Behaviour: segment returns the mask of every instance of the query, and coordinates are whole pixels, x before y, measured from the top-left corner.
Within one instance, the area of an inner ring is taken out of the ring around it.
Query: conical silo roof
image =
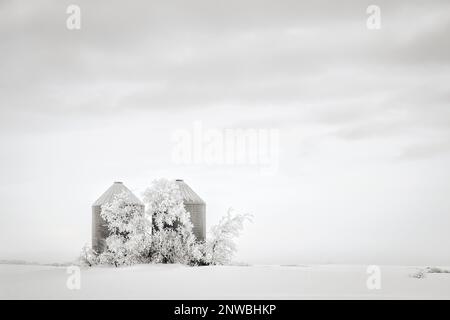
[[[129,194],[129,199],[131,204],[145,205],[121,182],[114,182],[112,186],[105,191],[94,203],[93,206],[100,206],[107,203],[111,203],[114,199],[115,196],[123,192]]]
[[[181,179],[177,179],[176,182],[178,186],[183,197],[185,203],[192,204],[205,204],[205,202]]]

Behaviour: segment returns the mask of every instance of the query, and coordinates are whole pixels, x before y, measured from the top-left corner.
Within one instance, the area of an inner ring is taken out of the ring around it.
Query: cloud
[[[411,10],[406,14],[400,10],[404,5],[381,2],[387,27],[376,34],[365,29],[365,5],[357,1],[347,1],[338,4],[330,1],[309,2],[293,1],[232,1],[220,5],[206,1],[178,1],[158,2],[132,1],[133,5],[124,6],[120,1],[79,2],[82,12],[82,30],[74,32],[65,28],[67,0],[55,5],[48,1],[40,1],[31,6],[21,1],[4,3],[2,19],[2,51],[0,84],[7,92],[2,101],[6,108],[14,109],[21,108],[54,112],[63,109],[78,110],[85,113],[100,110],[115,110],[117,104],[138,108],[150,109],[171,107],[182,108],[231,104],[238,104],[245,108],[273,105],[279,107],[322,99],[326,100],[362,96],[369,90],[388,91],[382,85],[388,77],[393,77],[393,81],[399,77],[416,76],[413,70],[401,70],[397,76],[388,70],[412,67],[420,61],[447,63],[447,41],[442,41],[448,29],[444,16],[434,15],[437,20],[433,22],[418,20],[417,24],[395,25],[388,21],[415,18],[419,11],[417,2],[407,2]],[[107,91],[114,92],[114,101],[100,101],[96,92]],[[445,2],[438,1],[428,7],[433,13],[446,8]],[[353,74],[344,70],[357,70]],[[424,71],[431,74],[433,68]]]

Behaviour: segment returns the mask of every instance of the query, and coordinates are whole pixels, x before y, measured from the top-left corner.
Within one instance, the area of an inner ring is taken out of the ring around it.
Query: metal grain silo
[[[182,180],[176,180],[182,195],[185,208],[190,213],[191,217],[191,221],[193,225],[193,231],[198,241],[204,241],[206,237],[206,205],[204,201]]]
[[[92,206],[92,248],[97,252],[102,252],[105,248],[105,239],[108,237],[109,233],[106,222],[100,215],[101,211],[101,206],[114,200],[115,195],[121,194],[123,191],[129,195],[130,204],[138,206],[144,211],[145,207],[143,203],[121,182],[114,182],[114,184],[108,189],[97,199]]]

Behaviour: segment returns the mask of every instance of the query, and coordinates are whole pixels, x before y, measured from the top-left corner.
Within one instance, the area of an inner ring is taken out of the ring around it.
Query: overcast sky
[[[422,264],[450,264],[450,1],[265,1],[261,0],[191,1],[55,1],[0,0],[0,259],[20,259],[56,262],[73,260],[91,236],[91,204],[116,180],[122,181],[138,195],[157,177],[182,178],[207,202],[207,226],[215,224],[230,206],[255,215],[239,242],[237,260],[251,263],[284,264],[307,263]],[[206,129],[238,129],[279,130],[278,169],[269,176],[253,165],[183,164],[174,163],[172,138],[177,129],[192,131],[196,122]],[[81,7],[81,30],[66,29],[67,8],[71,3]],[[366,9],[371,3],[381,7],[381,30],[368,30]]]

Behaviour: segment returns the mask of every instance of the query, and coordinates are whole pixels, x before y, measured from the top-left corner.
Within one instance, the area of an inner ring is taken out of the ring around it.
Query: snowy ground
[[[420,268],[409,267],[381,266],[381,290],[369,290],[366,285],[367,277],[366,266],[340,266],[336,265],[316,266],[254,266],[188,267],[177,265],[144,265],[121,268],[113,268],[101,267],[81,269],[81,288],[77,290],[69,290],[66,285],[69,275],[65,267],[30,265],[0,265],[0,299],[328,299],[332,298],[345,299],[450,299],[450,274],[428,274],[421,280],[409,276]]]

